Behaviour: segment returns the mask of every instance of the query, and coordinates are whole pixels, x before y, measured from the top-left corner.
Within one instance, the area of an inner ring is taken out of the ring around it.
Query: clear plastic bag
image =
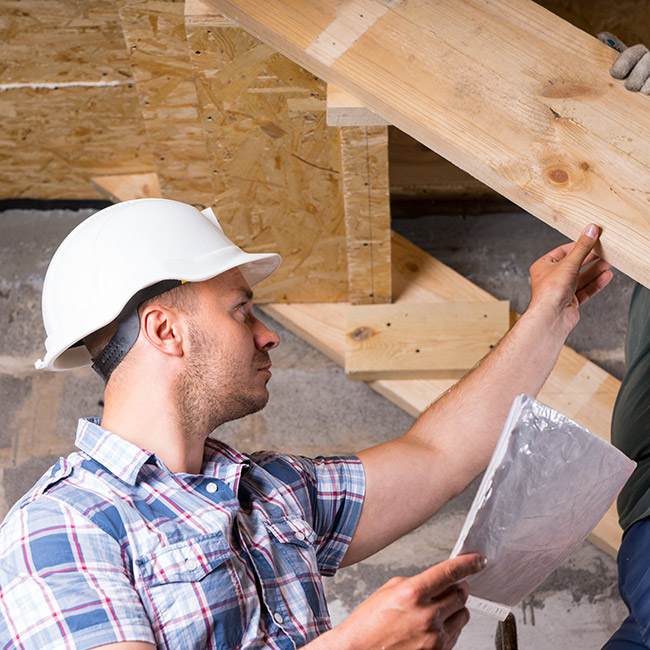
[[[466,579],[470,586],[469,608],[504,620],[511,608],[537,588],[551,572],[555,570],[585,538],[607,511],[635,467],[635,463],[618,450],[569,418],[525,395],[515,399],[505,426],[451,556],[475,552],[483,554],[490,562],[485,570]]]

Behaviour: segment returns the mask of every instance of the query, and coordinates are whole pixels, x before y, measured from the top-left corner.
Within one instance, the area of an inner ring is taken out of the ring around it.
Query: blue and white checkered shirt
[[[96,420],[80,420],[76,444],[80,451],[60,460],[10,512],[0,528],[0,648],[50,649],[67,648],[81,650],[120,641],[145,641],[166,649],[292,649],[302,646],[331,627],[320,575],[334,574],[347,548],[359,518],[364,492],[364,473],[358,458],[309,459],[266,451],[246,457],[212,438],[206,444],[201,475],[171,473],[157,457],[102,428]]]

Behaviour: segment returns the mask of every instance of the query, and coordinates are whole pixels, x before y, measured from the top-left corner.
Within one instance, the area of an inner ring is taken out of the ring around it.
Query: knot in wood
[[[567,182],[569,178],[568,174],[564,169],[558,168],[552,168],[547,171],[548,178],[552,181],[559,184]]]
[[[372,336],[373,332],[370,328],[366,327],[359,327],[352,333],[352,337],[354,340],[361,341],[366,340]]]

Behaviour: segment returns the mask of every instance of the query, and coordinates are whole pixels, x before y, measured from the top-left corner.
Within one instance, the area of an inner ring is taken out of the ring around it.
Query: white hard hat
[[[175,280],[177,284],[207,280],[238,266],[251,287],[271,275],[279,266],[281,259],[278,254],[250,254],[243,251],[225,235],[211,209],[199,210],[187,204],[165,199],[137,199],[113,205],[96,213],[77,226],[64,240],[54,255],[45,276],[42,299],[42,312],[47,337],[45,342],[46,356],[35,363],[36,369],[66,370],[91,364],[90,354],[80,342],[85,337],[115,320],[135,296],[147,288],[164,281]],[[163,284],[157,294],[171,287]]]

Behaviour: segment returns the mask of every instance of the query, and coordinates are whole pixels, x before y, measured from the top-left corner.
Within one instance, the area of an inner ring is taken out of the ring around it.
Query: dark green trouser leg
[[[633,522],[650,515],[650,290],[638,284],[634,290],[630,306],[626,342],[626,371],[614,409],[611,429],[612,443],[639,464],[620,494],[618,500],[619,517],[623,528],[626,531]]]

